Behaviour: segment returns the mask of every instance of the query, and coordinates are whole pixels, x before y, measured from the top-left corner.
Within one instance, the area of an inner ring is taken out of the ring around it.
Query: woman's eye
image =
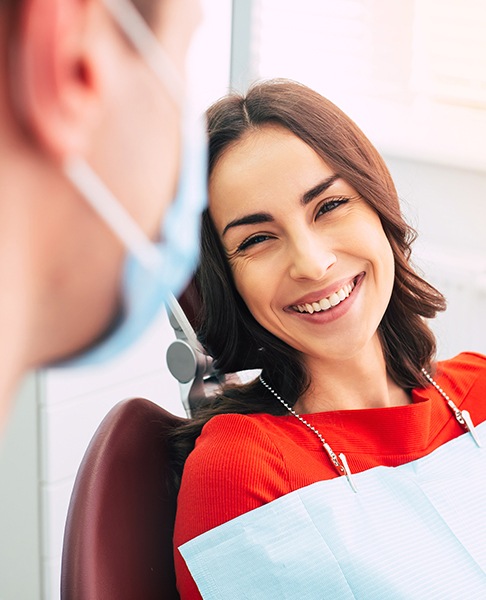
[[[271,237],[263,234],[259,234],[248,238],[239,245],[237,249],[238,251],[242,251],[247,249],[252,246],[259,244],[269,239]]]
[[[347,203],[350,199],[346,197],[336,198],[330,199],[324,202],[319,208],[316,214],[316,217],[326,213],[330,212],[340,206]]]

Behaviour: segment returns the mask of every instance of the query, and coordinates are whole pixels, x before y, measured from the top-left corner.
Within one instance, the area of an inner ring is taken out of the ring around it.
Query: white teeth
[[[354,283],[347,284],[332,294],[327,298],[323,298],[318,302],[308,303],[300,305],[296,305],[292,308],[302,313],[306,312],[312,314],[315,312],[325,311],[332,307],[337,306],[339,303],[347,298],[353,290],[355,285]]]
[[[329,298],[329,300],[331,304],[333,307],[340,303],[340,301],[339,297],[337,293],[333,293]]]
[[[321,299],[319,303],[322,310],[326,310],[330,308],[331,306],[331,304],[327,298]]]

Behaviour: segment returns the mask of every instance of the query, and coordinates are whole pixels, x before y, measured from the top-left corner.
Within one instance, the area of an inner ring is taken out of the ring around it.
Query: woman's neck
[[[374,408],[384,408],[409,404],[411,400],[408,394],[393,381],[387,372],[386,364],[380,344],[376,344],[366,351],[344,360],[332,360],[314,357],[307,357],[305,361],[310,377],[311,383],[308,390],[304,393],[295,405],[295,409],[298,413],[303,414],[335,410],[350,410]]]

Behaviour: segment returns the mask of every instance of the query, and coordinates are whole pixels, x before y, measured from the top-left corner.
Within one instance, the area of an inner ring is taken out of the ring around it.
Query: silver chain
[[[443,397],[460,425],[468,432],[470,433],[477,446],[481,448],[481,442],[477,433],[471,417],[469,411],[465,410],[460,410],[450,398],[447,394],[424,368],[420,369],[427,379]]]
[[[437,390],[444,398],[454,414],[457,420],[461,425],[465,426],[465,420],[463,419],[461,411],[459,409],[446,393],[423,367],[421,370],[422,372],[428,380]]]
[[[275,396],[286,409],[317,436],[340,476],[345,474],[354,492],[358,491],[351,477],[351,473],[345,456],[342,452],[338,455],[334,452],[329,444],[318,430],[294,410],[260,375],[259,379],[262,385]],[[469,412],[465,410],[460,410],[441,387],[440,387],[426,370],[422,368],[421,370],[427,379],[443,397],[453,413],[457,421],[462,425],[464,429],[470,433],[478,446],[482,446],[471,419]]]
[[[350,485],[354,492],[358,491],[352,479],[350,470],[345,456],[342,452],[338,455],[334,452],[329,444],[318,430],[307,421],[300,415],[288,404],[282,398],[260,375],[259,379],[263,386],[269,390],[283,405],[289,412],[313,432],[317,436],[339,475],[345,475],[347,478]]]

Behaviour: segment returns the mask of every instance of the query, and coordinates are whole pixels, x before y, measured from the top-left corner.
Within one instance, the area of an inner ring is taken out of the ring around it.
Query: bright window
[[[254,0],[253,17],[252,72],[256,78],[288,77],[307,84],[335,102],[356,120],[381,151],[390,155],[405,156],[474,169],[486,170],[486,30],[486,3],[481,0],[326,0]]]

